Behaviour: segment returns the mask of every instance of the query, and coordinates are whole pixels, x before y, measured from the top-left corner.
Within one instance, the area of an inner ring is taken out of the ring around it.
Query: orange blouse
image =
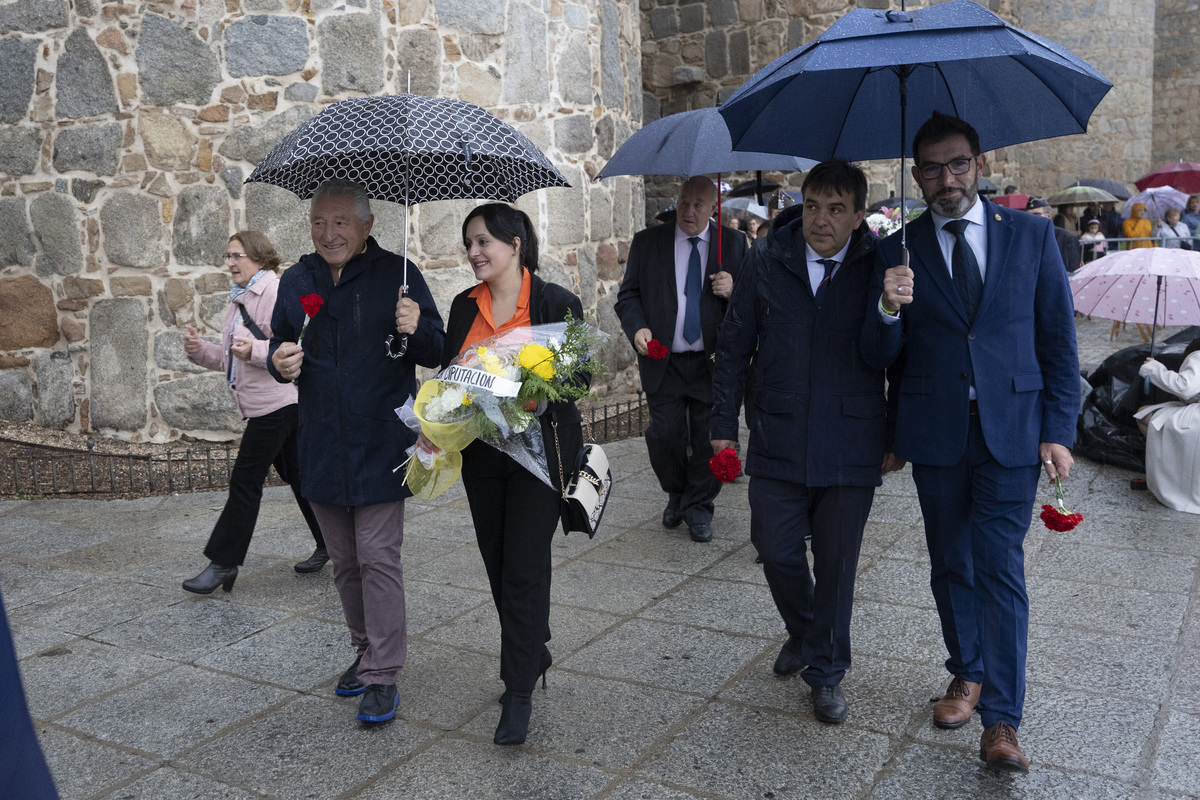
[[[465,339],[460,354],[478,342],[517,328],[531,325],[531,320],[529,304],[531,292],[531,273],[522,267],[523,279],[515,312],[511,318],[497,327],[493,321],[492,308],[492,299],[488,285],[482,282],[470,292],[469,296],[477,299],[478,313]]]

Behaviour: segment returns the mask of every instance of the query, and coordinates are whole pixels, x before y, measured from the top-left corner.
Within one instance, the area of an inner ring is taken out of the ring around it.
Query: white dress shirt
[[[805,247],[806,253],[807,269],[810,281],[810,287],[815,297],[816,291],[820,283],[824,278],[824,265],[820,263],[823,259],[807,242]],[[830,259],[836,262],[834,270],[831,274],[831,280],[844,263],[850,244],[849,238],[842,249]]]
[[[687,274],[692,248],[689,235],[685,233],[676,224],[674,253],[675,259],[675,274],[678,309],[670,352],[704,351],[703,333],[694,343],[688,343],[683,336],[683,330],[687,300],[685,293]],[[713,227],[710,222],[698,236],[701,241],[697,243],[700,258],[701,290],[703,294],[710,238]]]

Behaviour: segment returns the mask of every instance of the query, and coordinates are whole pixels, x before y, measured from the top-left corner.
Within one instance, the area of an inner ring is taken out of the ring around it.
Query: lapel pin
[[[1001,215],[995,212],[994,217],[995,221],[1001,221]]]

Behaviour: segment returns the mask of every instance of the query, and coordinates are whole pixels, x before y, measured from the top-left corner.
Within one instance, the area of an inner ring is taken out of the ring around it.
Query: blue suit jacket
[[[984,292],[973,324],[969,324],[937,242],[932,216],[928,212],[907,226],[911,268],[914,273],[913,302],[903,308],[899,324],[884,324],[877,308],[885,269],[900,263],[900,234],[887,237],[877,250],[875,280],[862,333],[862,351],[868,363],[880,368],[896,365],[888,375],[896,422],[892,452],[904,460],[936,466],[949,466],[961,459],[967,444],[969,387],[973,378],[984,439],[993,457],[1006,468],[1038,464],[1040,441],[1072,446],[1079,407],[1079,374],[1072,301],[1067,278],[1049,220],[999,206],[983,199],[989,240]]]

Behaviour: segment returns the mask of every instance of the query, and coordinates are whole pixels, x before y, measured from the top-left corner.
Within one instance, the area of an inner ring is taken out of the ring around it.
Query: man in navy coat
[[[889,394],[895,402],[894,457],[912,462],[931,561],[931,584],[949,656],[946,665],[953,678],[944,696],[934,707],[934,724],[947,729],[965,725],[978,705],[984,730],[980,756],[995,768],[1024,771],[1029,765],[1016,740],[1024,703],[1028,610],[1022,550],[1042,469],[1051,478],[1068,476],[1079,401],[1078,363],[1071,292],[1049,220],[998,206],[978,196],[977,181],[986,163],[975,130],[962,120],[937,113],[913,137],[914,174],[930,210],[908,226],[909,265],[905,267],[898,233],[881,242],[876,263],[877,276],[863,330],[863,354],[875,367],[897,366],[889,376]]]
[[[269,370],[278,382],[296,381],[299,399],[298,443],[302,492],[318,518],[334,568],[334,579],[358,657],[335,685],[336,695],[361,697],[357,719],[372,724],[393,719],[399,702],[395,681],[408,653],[402,559],[404,500],[412,493],[393,470],[406,459],[406,449],[417,439],[393,411],[416,393],[415,366],[437,367],[444,340],[443,324],[427,285],[415,265],[409,264],[404,288],[404,259],[380,247],[370,234],[374,221],[366,191],[356,183],[334,178],[318,186],[311,203],[310,228],[315,250],[283,273],[273,314]],[[325,303],[307,324],[300,297],[318,293]]]
[[[645,436],[651,465],[669,500],[661,518],[664,526],[673,529],[686,522],[693,541],[711,541],[714,501],[721,486],[707,465],[713,453],[709,449],[708,431],[712,402],[712,354],[734,281],[748,247],[746,237],[731,228],[719,228],[710,220],[717,198],[715,184],[701,175],[684,182],[678,199],[675,222],[646,229],[635,234],[615,309],[624,331],[637,352],[640,379],[648,400],[650,419]],[[656,340],[670,352],[664,359],[649,358],[648,342]]]
[[[785,209],[774,221],[767,236],[757,241],[739,276],[717,346],[711,437],[714,451],[733,446],[738,434],[738,410],[752,357],[758,372],[757,412],[750,434],[746,470],[750,477],[751,538],[760,555],[767,582],[789,635],[776,661],[774,671],[784,675],[803,670],[801,676],[810,687],[815,717],[826,723],[842,722],[848,709],[839,685],[850,663],[850,618],[859,549],[875,489],[879,486],[886,438],[886,404],[883,369],[869,366],[860,353],[860,338],[873,273],[876,239],[864,222],[867,182],[861,168],[834,159],[815,166],[804,180],[802,205]],[[809,572],[804,537],[812,535],[813,577]]]

